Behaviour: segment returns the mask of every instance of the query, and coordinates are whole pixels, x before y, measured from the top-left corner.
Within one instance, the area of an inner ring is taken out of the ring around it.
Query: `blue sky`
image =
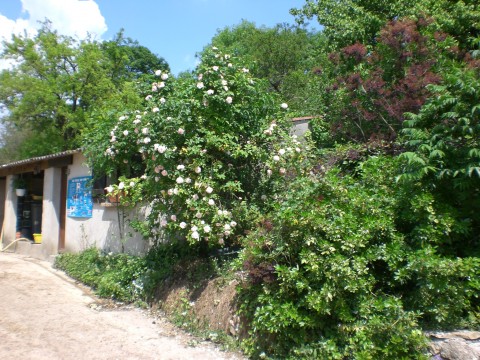
[[[166,59],[174,74],[195,68],[195,53],[201,51],[210,41],[218,29],[238,24],[244,19],[253,22],[258,26],[273,26],[278,23],[294,23],[294,17],[288,13],[290,9],[304,5],[306,0],[98,0],[0,0],[0,37],[9,38],[11,33],[26,30],[33,35],[38,21],[48,17],[53,22],[53,26],[61,33],[83,37],[87,32],[95,34],[101,39],[111,39],[121,28],[125,28],[125,35],[138,41],[153,52]]]

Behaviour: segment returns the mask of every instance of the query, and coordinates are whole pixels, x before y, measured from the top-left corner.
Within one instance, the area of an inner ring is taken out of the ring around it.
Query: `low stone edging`
[[[425,334],[430,338],[429,350],[432,355],[432,360],[480,360],[480,331],[454,331],[452,332],[429,332]]]

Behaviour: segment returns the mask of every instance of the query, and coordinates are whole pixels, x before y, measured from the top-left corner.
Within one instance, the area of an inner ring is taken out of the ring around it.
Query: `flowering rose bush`
[[[129,191],[134,195],[136,190],[141,191],[137,198],[146,200],[149,205],[149,213],[146,222],[142,224],[142,232],[154,239],[160,234],[185,237],[190,242],[205,240],[213,244],[231,243],[251,226],[246,220],[250,211],[258,206],[264,206],[275,188],[274,183],[286,175],[285,164],[293,162],[301,155],[300,144],[295,138],[289,136],[290,124],[286,117],[287,105],[280,103],[274,94],[266,92],[264,83],[253,78],[245,66],[236,63],[235,58],[213,48],[203,54],[202,61],[193,75],[176,79],[158,70],[159,81],[150,85],[151,91],[145,98],[145,107],[142,111],[122,112],[115,124],[103,141],[102,154],[98,150],[87,152],[92,163],[108,164],[117,168],[124,167],[140,156],[144,172],[138,179],[143,185],[130,187]],[[124,178],[122,184],[129,184],[129,179]],[[119,189],[120,183],[113,188]]]

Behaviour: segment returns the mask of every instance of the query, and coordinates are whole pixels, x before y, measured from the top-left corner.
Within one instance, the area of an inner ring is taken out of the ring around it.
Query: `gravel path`
[[[49,263],[8,253],[0,253],[0,359],[176,359],[242,359],[240,355],[220,351],[209,343],[198,342],[184,333],[178,331],[161,317],[154,317],[145,311],[134,308],[108,309],[93,295],[60,272],[52,268]],[[196,344],[195,348],[188,344]]]

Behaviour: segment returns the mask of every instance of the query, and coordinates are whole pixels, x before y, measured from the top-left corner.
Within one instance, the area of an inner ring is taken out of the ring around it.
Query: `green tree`
[[[254,76],[268,81],[271,91],[279,93],[292,109],[302,112],[307,94],[303,92],[307,85],[312,68],[316,65],[321,54],[317,50],[323,41],[322,33],[310,33],[299,27],[286,24],[278,24],[272,28],[262,27],[256,27],[253,22],[243,21],[238,25],[221,29],[213,38],[211,44],[243,58],[247,62],[253,64],[251,71]]]
[[[297,17],[297,22],[304,23],[306,19],[316,18],[319,24],[323,26],[325,35],[328,38],[330,50],[335,50],[358,42],[371,45],[375,43],[376,36],[380,29],[388,22],[397,18],[406,16],[412,8],[412,1],[393,0],[395,1],[379,0],[372,1],[366,0],[317,0],[315,1],[309,1],[300,9],[291,9],[291,14]]]
[[[400,181],[420,181],[427,187],[432,187],[432,191],[442,204],[451,208],[452,217],[457,220],[450,230],[450,243],[444,246],[454,248],[457,256],[464,256],[468,254],[480,254],[478,234],[480,230],[480,155],[480,85],[478,68],[468,69],[453,67],[445,76],[444,83],[431,87],[432,97],[421,109],[418,114],[409,114],[403,132],[408,151],[400,155],[405,161],[405,169],[399,177]]]
[[[136,41],[124,36],[124,31],[122,28],[115,36],[113,40],[107,41],[101,43],[101,48],[109,61],[107,65],[111,72],[112,81],[118,84],[126,80],[138,79],[144,76],[153,75],[157,69],[169,71],[169,66],[164,59],[154,54],[147,48],[141,45]]]
[[[88,124],[89,113],[94,109],[106,106],[116,98],[124,100],[132,97],[123,93],[131,87],[128,83],[136,80],[140,71],[148,69],[153,76],[153,66],[169,67],[164,61],[150,53],[147,49],[128,39],[124,39],[120,32],[115,41],[104,44],[90,39],[78,40],[59,34],[51,28],[51,24],[47,20],[33,38],[23,35],[13,36],[10,42],[5,41],[2,57],[14,61],[13,68],[0,72],[0,102],[8,112],[3,121],[11,124],[16,130],[31,135],[25,137],[25,145],[16,157],[29,157],[79,147],[81,143],[80,134]],[[119,59],[115,59],[112,53],[118,54]]]
[[[434,18],[437,28],[452,35],[459,42],[461,47],[469,47],[480,34],[480,16],[478,0],[470,0],[455,1],[447,0],[413,0],[409,1],[395,0],[391,1],[385,0],[316,0],[308,2],[300,9],[291,9],[291,14],[296,16],[299,23],[304,23],[306,19],[316,18],[324,28],[324,32],[328,39],[330,52],[358,42],[368,46],[376,44],[376,38],[380,30],[387,22],[407,17],[416,17],[420,16]]]

